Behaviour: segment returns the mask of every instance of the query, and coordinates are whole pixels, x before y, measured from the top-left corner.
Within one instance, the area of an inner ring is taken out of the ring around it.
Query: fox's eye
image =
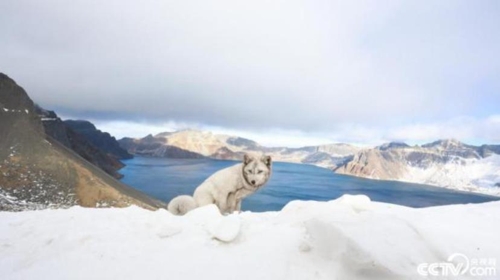
[[[263,171],[264,170],[258,170],[257,174],[261,174]]]
[[[251,174],[253,173],[252,170],[247,170],[248,173]]]

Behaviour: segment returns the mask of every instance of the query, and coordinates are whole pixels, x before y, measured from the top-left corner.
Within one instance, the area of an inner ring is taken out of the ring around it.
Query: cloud
[[[485,144],[480,141],[486,141],[489,143],[500,143],[500,115],[493,115],[483,119],[467,117],[461,117],[442,122],[426,124],[420,124],[420,123],[408,125],[392,130],[387,134],[387,138],[395,140],[421,142],[436,139],[455,138],[475,144]]]
[[[95,118],[133,123],[146,123],[152,126],[165,123],[185,123],[243,131],[296,131],[308,135],[320,135],[320,139],[348,139],[369,142],[373,139],[421,139],[431,135],[443,135],[441,128],[431,125],[464,116],[479,119],[497,113],[500,102],[500,62],[499,7],[495,1],[340,1],[263,1],[178,1],[86,0],[66,1],[48,0],[43,2],[18,0],[2,3],[0,7],[0,53],[1,69],[22,85],[35,100],[43,106],[81,118]]]

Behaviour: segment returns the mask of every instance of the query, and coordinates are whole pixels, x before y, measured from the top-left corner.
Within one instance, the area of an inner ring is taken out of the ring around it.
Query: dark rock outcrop
[[[397,142],[391,142],[382,145],[378,147],[376,147],[380,150],[386,150],[394,148],[404,148],[411,147],[405,143]]]
[[[500,145],[483,145],[479,147],[478,146],[477,150],[481,157],[485,157],[489,156],[493,154],[500,154]]]
[[[57,141],[66,147],[72,150],[91,163],[97,166],[112,176],[118,179],[124,177],[117,171],[125,166],[115,155],[107,153],[91,142],[86,135],[84,135],[76,131],[60,119],[55,112],[51,111],[45,110],[37,106],[36,110],[39,115],[43,125],[45,132],[47,136]]]
[[[111,136],[109,133],[98,130],[91,122],[83,120],[65,120],[64,124],[79,134],[84,136],[89,142],[102,151],[115,157],[119,159],[130,159],[134,157],[120,146],[118,142],[115,137]]]

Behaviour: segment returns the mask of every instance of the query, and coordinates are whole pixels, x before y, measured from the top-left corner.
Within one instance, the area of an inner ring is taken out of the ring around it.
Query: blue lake
[[[380,181],[335,174],[330,170],[308,165],[274,162],[273,167],[273,173],[269,182],[261,190],[245,199],[242,204],[242,210],[261,211],[270,211],[279,210],[291,200],[309,200],[326,201],[338,198],[344,194],[363,194],[375,201],[386,202],[413,207],[424,207],[451,204],[476,203],[498,200],[500,198],[477,194],[461,192],[431,186],[391,181]],[[127,166],[120,171],[124,175],[123,182],[155,198],[168,202],[177,195],[186,194],[192,195],[195,188],[214,172],[237,163],[233,161],[225,161],[201,159],[172,159],[137,157],[133,159],[124,161]]]

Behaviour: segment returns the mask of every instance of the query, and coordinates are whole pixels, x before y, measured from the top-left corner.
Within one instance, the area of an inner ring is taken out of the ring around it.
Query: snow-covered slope
[[[500,202],[415,209],[387,204],[371,202],[366,196],[345,196],[337,200],[328,202],[292,202],[279,212],[254,213],[246,212],[222,217],[214,206],[199,208],[182,217],[174,216],[163,210],[153,212],[134,207],[122,209],[92,209],[76,207],[63,210],[26,211],[18,213],[0,212],[0,279],[197,279],[400,279],[425,279],[416,272],[420,263],[445,262],[451,254],[460,253],[471,259],[495,259],[500,263],[500,222]],[[476,279],[468,272],[452,279]],[[496,279],[493,277],[482,277],[479,279]]]
[[[500,185],[494,186],[500,183],[500,155],[496,154],[485,158],[475,159],[462,159],[448,162],[444,164],[434,163],[427,167],[423,168],[416,166],[409,166],[407,171],[400,179],[406,181],[440,186],[448,188],[500,196]]]
[[[488,145],[476,146],[468,145],[452,139],[436,141],[425,145],[411,147],[403,143],[390,143],[371,149],[366,149],[359,152],[349,161],[334,170],[335,172],[374,179],[391,180],[397,180],[432,185],[454,189],[494,195],[500,195],[500,145]]]

